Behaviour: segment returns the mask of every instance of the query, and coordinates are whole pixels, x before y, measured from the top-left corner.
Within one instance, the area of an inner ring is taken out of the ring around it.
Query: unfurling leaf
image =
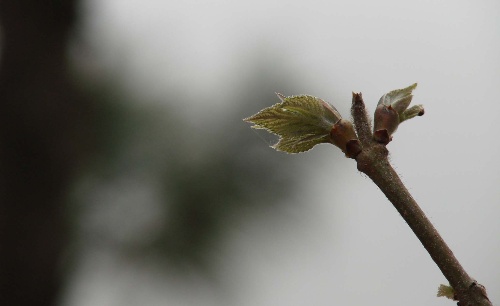
[[[421,116],[425,113],[422,105],[417,105],[408,109],[413,97],[412,92],[417,86],[417,82],[405,88],[394,90],[383,95],[380,99],[376,108],[374,118],[374,137],[378,142],[386,144],[392,140],[392,135],[397,129],[400,123],[416,116]]]
[[[410,119],[417,116],[421,116],[425,113],[424,109],[422,105],[415,105],[405,110],[400,117],[400,121],[402,122],[406,120]]]
[[[406,110],[411,102],[413,96],[412,91],[417,87],[417,83],[415,83],[403,89],[397,89],[383,95],[379,100],[378,105],[382,104],[387,106],[391,106],[398,114],[402,114],[404,110]]]
[[[331,142],[330,137],[330,132],[332,128],[341,118],[339,112],[332,106],[321,99],[308,95],[292,96],[286,97],[280,94],[277,94],[281,102],[262,110],[256,114],[243,120],[255,124],[252,128],[261,129],[265,129],[279,136],[279,141],[272,147],[277,150],[289,153],[297,153],[307,151],[311,149],[318,144]]]

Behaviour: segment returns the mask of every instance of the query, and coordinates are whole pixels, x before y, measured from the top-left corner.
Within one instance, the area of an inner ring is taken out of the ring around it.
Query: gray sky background
[[[500,161],[500,146],[498,141],[500,105],[498,95],[500,85],[500,2],[493,0],[465,1],[286,1],[280,0],[228,1],[86,0],[84,34],[102,66],[113,71],[118,71],[133,95],[157,98],[183,87],[191,90],[178,93],[188,97],[193,105],[178,105],[179,109],[196,120],[208,115],[215,121],[231,103],[206,104],[203,97],[234,97],[233,104],[239,103],[234,88],[244,86],[245,76],[257,57],[267,58],[271,69],[276,65],[277,74],[292,75],[301,82],[295,92],[282,92],[287,95],[307,93],[328,100],[347,118],[352,91],[361,91],[371,112],[382,93],[418,82],[413,103],[425,105],[426,115],[401,125],[389,147],[393,163],[410,190],[469,273],[487,287],[493,303],[500,303]],[[285,306],[314,305],[453,305],[451,301],[435,297],[437,287],[446,280],[396,211],[371,181],[357,172],[351,160],[339,158],[341,152],[325,145],[313,149],[304,160],[318,168],[303,177],[306,192],[297,200],[301,204],[287,210],[281,224],[271,217],[236,225],[220,258],[220,276],[217,287],[202,278],[187,283],[141,267],[131,267],[109,254],[96,254],[83,261],[66,300],[70,306],[155,305],[184,306],[194,305]],[[342,186],[331,186],[330,177],[343,176]]]

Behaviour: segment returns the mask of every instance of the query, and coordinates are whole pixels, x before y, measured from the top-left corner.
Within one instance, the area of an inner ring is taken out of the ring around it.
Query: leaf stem
[[[358,136],[363,146],[363,150],[356,157],[358,170],[368,175],[382,191],[398,211],[423,245],[455,291],[455,299],[459,301],[459,305],[475,305],[488,306],[492,305],[487,297],[485,289],[469,276],[433,225],[425,215],[402,182],[388,161],[388,151],[386,147],[373,139],[361,94],[353,94],[353,104],[351,110]]]

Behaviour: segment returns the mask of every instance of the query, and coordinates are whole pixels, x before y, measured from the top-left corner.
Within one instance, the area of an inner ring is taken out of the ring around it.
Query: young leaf
[[[390,92],[383,95],[378,102],[379,106],[381,104],[389,106],[396,110],[397,113],[401,115],[408,107],[411,102],[413,96],[412,92],[417,86],[417,82],[405,88],[394,90]]]
[[[412,91],[417,87],[417,82],[405,88],[394,90],[383,95],[380,99],[376,108],[374,118],[374,139],[380,143],[386,144],[392,140],[392,135],[397,129],[400,123],[416,116],[420,116],[424,114],[424,110],[422,105],[418,105],[408,108],[413,98]]]
[[[410,119],[417,116],[422,116],[424,113],[425,112],[423,106],[421,105],[415,105],[405,110],[400,116],[400,121],[402,122],[406,120]]]
[[[277,94],[282,102],[276,104],[260,111],[256,114],[243,120],[256,124],[251,128],[261,129],[265,129],[272,133],[276,134],[281,138],[272,148],[289,153],[297,153],[307,151],[313,148],[317,144],[330,142],[330,131],[335,123],[341,119],[339,112],[332,106],[319,98],[307,95],[293,96],[286,97],[280,94]]]

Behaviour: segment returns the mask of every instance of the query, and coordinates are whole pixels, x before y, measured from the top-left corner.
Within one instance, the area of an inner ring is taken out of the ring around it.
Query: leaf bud
[[[383,95],[379,101],[374,116],[374,139],[379,142],[385,144],[389,143],[392,139],[392,135],[397,129],[400,123],[417,116],[421,116],[425,113],[422,105],[416,105],[410,108],[408,108],[413,98],[412,91],[417,87],[417,82],[405,88],[394,90]]]
[[[378,142],[385,144],[389,143],[392,139],[392,135],[397,129],[400,122],[398,113],[389,105],[379,104],[375,110],[374,119],[374,139]]]
[[[356,134],[352,123],[349,120],[341,119],[336,123],[334,124],[330,132],[330,137],[332,144],[340,148],[348,157],[355,158],[361,151],[361,145],[358,139]]]

